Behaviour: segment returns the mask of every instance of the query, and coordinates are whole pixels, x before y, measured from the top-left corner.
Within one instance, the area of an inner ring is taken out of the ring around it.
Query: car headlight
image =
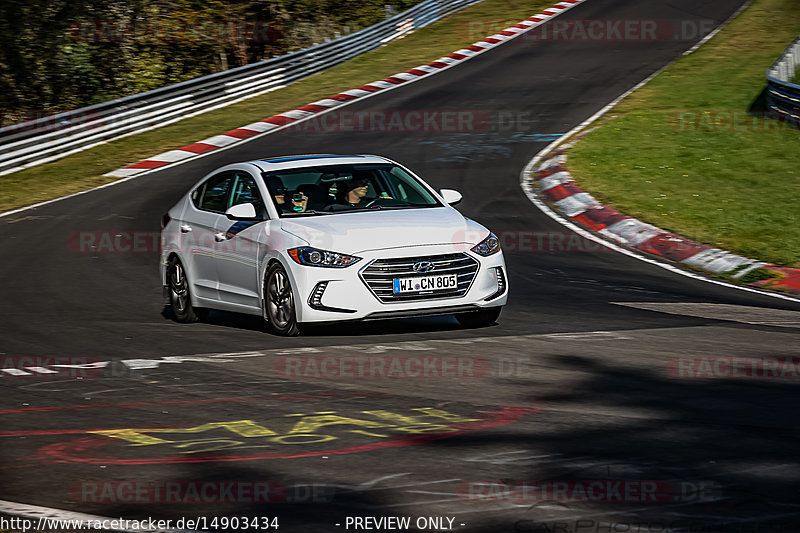
[[[289,249],[288,253],[293,260],[299,264],[309,266],[313,266],[335,268],[344,268],[361,260],[361,258],[329,251],[322,250],[310,247],[300,247]]]
[[[471,251],[479,255],[486,257],[494,254],[500,251],[501,248],[499,240],[496,235],[490,232],[489,235],[478,244],[471,248]]]

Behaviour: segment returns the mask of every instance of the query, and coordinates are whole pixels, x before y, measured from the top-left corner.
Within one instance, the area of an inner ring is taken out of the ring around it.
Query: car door
[[[228,219],[224,216],[234,172],[228,171],[210,177],[194,191],[179,229],[185,243],[183,247],[187,252],[187,274],[197,297],[219,300],[218,285],[218,278],[215,255],[218,243],[222,240],[216,231],[221,219]]]
[[[222,216],[215,232],[225,236],[225,240],[217,243],[216,256],[219,297],[221,301],[236,305],[243,305],[255,308],[260,307],[259,288],[259,268],[263,245],[266,238],[265,231],[267,218],[263,200],[255,179],[250,173],[244,170],[235,170],[231,183],[231,192],[228,198],[227,208],[243,203],[252,203],[260,219],[235,221]]]

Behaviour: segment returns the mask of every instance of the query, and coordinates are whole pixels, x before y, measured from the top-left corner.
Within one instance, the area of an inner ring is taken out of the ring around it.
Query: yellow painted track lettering
[[[387,427],[387,424],[379,422],[357,419],[335,415],[321,415],[317,416],[311,416],[305,417],[298,421],[293,429],[288,434],[309,433],[313,433],[320,428],[331,425],[354,425],[369,428],[380,428]]]
[[[164,428],[142,429],[127,429],[92,431],[86,432],[125,440],[137,445],[148,445],[175,442],[147,435],[153,433],[164,433],[185,434],[200,433],[216,429],[224,429],[245,437],[265,437],[277,435],[277,433],[250,420],[242,420],[227,422],[209,423],[189,428]]]

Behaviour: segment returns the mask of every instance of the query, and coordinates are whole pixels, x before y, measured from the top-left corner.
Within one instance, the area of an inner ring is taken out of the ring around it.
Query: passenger
[[[306,210],[308,202],[308,197],[300,191],[290,194],[287,190],[281,178],[277,176],[268,176],[266,180],[267,187],[275,202],[276,206],[280,212],[302,212]]]
[[[316,185],[308,183],[309,184],[303,184],[297,187],[296,192],[300,194],[306,198],[306,209],[318,209],[320,206],[321,197],[322,195],[319,189]]]
[[[287,212],[303,212],[308,208],[309,197],[303,192],[301,188],[298,188],[295,192],[290,195],[288,194],[284,195],[285,197],[284,210]]]

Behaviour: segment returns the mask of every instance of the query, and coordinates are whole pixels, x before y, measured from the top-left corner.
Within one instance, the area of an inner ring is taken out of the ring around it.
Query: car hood
[[[366,251],[411,246],[465,243],[475,244],[485,237],[488,231],[478,224],[464,217],[455,209],[444,207],[344,213],[281,219],[281,229],[308,242],[310,246],[326,250],[350,254],[358,254]]]

